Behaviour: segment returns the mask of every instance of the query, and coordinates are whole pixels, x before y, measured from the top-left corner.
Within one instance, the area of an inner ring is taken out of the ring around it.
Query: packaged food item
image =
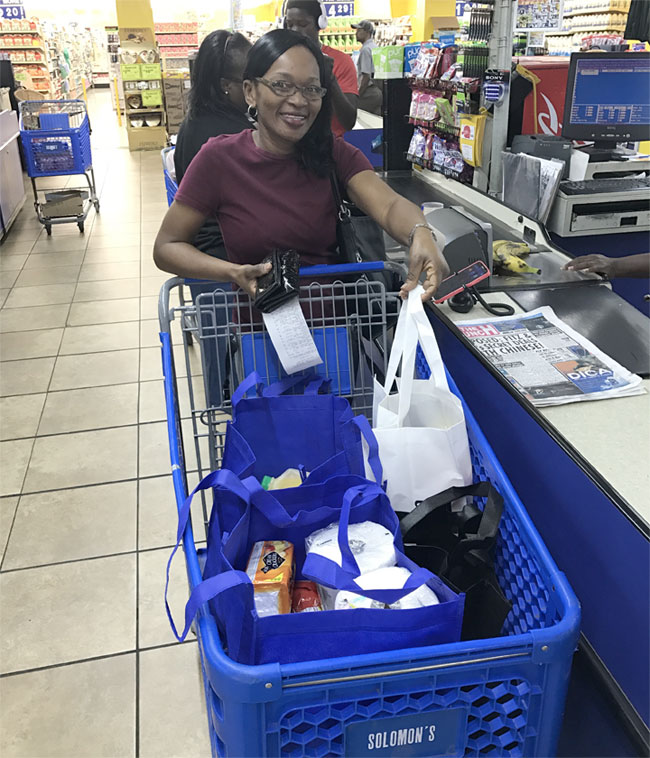
[[[276,490],[297,487],[301,485],[304,479],[299,469],[290,468],[278,477],[271,480],[268,487],[269,490]]]
[[[292,613],[308,612],[323,611],[322,603],[316,583],[309,581],[295,581],[292,597]]]
[[[260,617],[287,613],[291,613],[291,598],[294,570],[294,547],[290,542],[281,540],[268,540],[255,543],[252,549],[246,571],[254,586],[255,602],[256,611]]]
[[[418,118],[418,110],[420,102],[421,97],[423,93],[418,90],[414,90],[412,94],[409,116],[414,119]]]
[[[424,161],[433,161],[433,143],[434,137],[433,133],[428,133],[426,136],[426,142],[424,156]]]
[[[334,609],[339,610],[361,608],[386,608],[396,610],[405,610],[435,605],[439,604],[439,599],[433,590],[426,585],[422,585],[395,603],[386,605],[352,592],[344,591],[337,593],[334,603]],[[376,570],[358,577],[357,584],[363,589],[374,590],[401,589],[412,574],[407,568],[394,566]]]
[[[425,93],[423,92],[419,102],[417,119],[422,120],[427,120],[427,114],[430,108],[431,97],[429,93]]]

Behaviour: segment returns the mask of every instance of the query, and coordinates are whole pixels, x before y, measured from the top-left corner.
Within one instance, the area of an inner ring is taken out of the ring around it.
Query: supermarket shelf
[[[14,45],[10,46],[0,46],[0,51],[23,50],[38,50],[43,52],[47,52],[44,47],[40,46],[33,45],[23,46],[17,46]]]
[[[41,61],[12,61],[12,65],[28,65],[32,66],[34,65],[38,65],[47,67],[47,62]]]
[[[442,125],[438,123],[410,117],[406,116],[407,119],[410,124],[417,126],[442,137],[459,137],[460,131],[459,127]]]
[[[157,112],[162,112],[165,110],[161,107],[153,107],[149,108],[127,109],[127,115],[134,115],[146,113]]]
[[[622,15],[628,15],[629,10],[622,10],[619,8],[605,8],[601,9],[592,9],[579,11],[567,12],[563,13],[563,17],[570,17],[577,16],[598,14],[609,13],[618,13]]]
[[[583,29],[565,30],[552,32],[550,31],[545,32],[546,36],[565,36],[578,34],[582,34],[586,35],[592,33],[599,33],[603,32],[620,33],[624,31],[625,27],[614,28],[610,27],[606,27],[598,28],[592,27]]]
[[[436,79],[414,79],[410,80],[410,85],[416,89],[420,89],[444,91],[458,91],[470,94],[478,91],[479,83],[478,79],[467,82],[453,82]]]

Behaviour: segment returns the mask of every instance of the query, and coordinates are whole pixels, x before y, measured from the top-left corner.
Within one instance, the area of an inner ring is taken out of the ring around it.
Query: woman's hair
[[[223,111],[237,111],[235,107],[221,89],[221,79],[237,79],[239,75],[238,62],[251,50],[251,44],[242,34],[221,30],[210,32],[203,40],[193,65],[191,80],[192,85],[189,96],[189,110],[192,117]]]
[[[290,30],[279,29],[268,32],[257,41],[249,53],[243,79],[252,81],[265,76],[275,61],[291,48],[301,45],[309,50],[315,58],[318,65],[321,86],[327,88],[327,93],[322,100],[322,105],[319,113],[307,134],[296,145],[296,157],[303,167],[319,176],[329,176],[333,162],[332,152],[333,142],[331,127],[332,108],[331,103],[331,75],[326,66],[324,57],[317,45],[307,37]]]

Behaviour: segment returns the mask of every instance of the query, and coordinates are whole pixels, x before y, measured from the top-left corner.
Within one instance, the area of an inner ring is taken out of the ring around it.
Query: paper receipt
[[[283,368],[289,375],[323,363],[308,327],[298,299],[294,298],[271,313],[264,313],[263,317],[265,325]]]

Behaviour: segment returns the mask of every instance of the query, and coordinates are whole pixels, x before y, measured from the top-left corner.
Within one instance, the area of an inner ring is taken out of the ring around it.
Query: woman
[[[180,128],[174,153],[176,179],[179,184],[194,157],[209,139],[224,134],[234,134],[251,127],[251,123],[246,114],[247,105],[243,93],[243,72],[251,44],[243,35],[219,29],[207,35],[200,46],[192,71],[192,85],[189,96],[189,111]],[[225,338],[217,337],[217,341],[206,340],[204,346],[208,376],[209,404],[216,406],[221,406],[224,386],[228,381],[228,368],[226,364],[227,346]],[[225,260],[227,255],[218,221],[212,213],[195,235],[193,243],[197,249],[208,255]],[[191,284],[190,288],[194,302],[200,294],[212,292],[219,284]],[[219,312],[217,318],[222,317],[225,324],[226,314]]]
[[[250,116],[257,120],[257,131],[247,130],[232,136],[222,136],[207,142],[184,176],[174,203],[166,214],[154,246],[154,260],[160,269],[187,277],[232,282],[254,297],[257,279],[269,270],[269,265],[260,263],[273,248],[296,248],[304,265],[336,262],[336,229],[337,213],[329,177],[333,167],[349,198],[383,227],[392,237],[409,246],[409,275],[401,291],[404,298],[425,272],[425,299],[431,298],[448,268],[420,209],[391,190],[374,172],[364,154],[340,139],[333,139],[330,127],[331,105],[328,90],[330,78],[322,52],[310,39],[289,30],[275,30],[262,37],[250,51],[244,75],[244,93]],[[213,259],[192,245],[195,233],[213,212],[219,218],[229,261]]]
[[[234,134],[252,126],[246,115],[247,106],[243,92],[243,71],[251,44],[242,34],[219,30],[207,35],[200,46],[192,72],[192,85],[189,97],[189,111],[179,130],[174,157],[176,180],[179,185],[192,160],[208,139],[224,134]],[[227,260],[227,256],[218,222],[214,219],[208,219],[198,232],[194,241],[197,248],[207,254]]]

